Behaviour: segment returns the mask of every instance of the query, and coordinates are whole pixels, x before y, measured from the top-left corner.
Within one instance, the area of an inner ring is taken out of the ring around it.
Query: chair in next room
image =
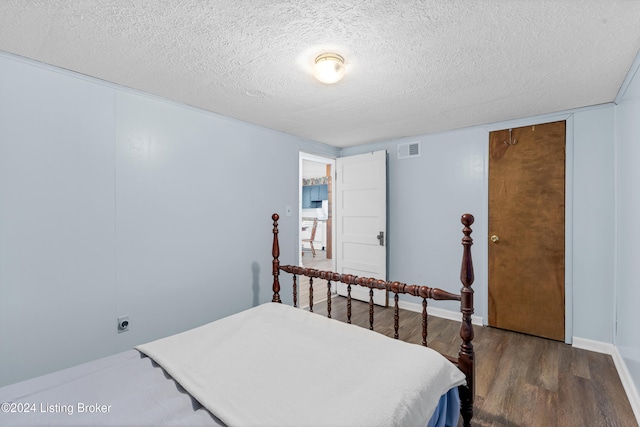
[[[315,237],[317,226],[317,222],[318,224],[317,218],[313,218],[313,224],[311,230],[310,237],[308,238],[301,239],[302,243],[309,243],[313,257],[317,256],[316,255],[314,244]],[[304,255],[304,252],[301,254]]]

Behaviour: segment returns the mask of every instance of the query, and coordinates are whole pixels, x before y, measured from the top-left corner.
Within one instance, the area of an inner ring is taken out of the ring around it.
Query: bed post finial
[[[459,354],[459,365],[467,377],[467,385],[460,387],[461,407],[461,414],[463,418],[465,427],[470,426],[470,422],[473,415],[473,406],[475,394],[475,368],[474,351],[472,341],[474,337],[474,333],[471,320],[471,316],[474,312],[473,299],[473,291],[472,286],[474,279],[474,274],[471,253],[471,247],[474,241],[470,236],[472,232],[471,226],[474,221],[473,215],[467,213],[461,216],[461,222],[464,226],[463,231],[464,237],[462,238],[463,254],[460,278],[463,286],[461,290],[461,304],[462,322],[460,330],[460,335],[462,339]]]
[[[280,289],[279,276],[279,256],[280,254],[278,238],[278,224],[279,216],[276,212],[272,215],[273,225],[273,236],[272,255],[273,259],[272,263],[273,285],[272,284],[273,295],[272,302],[282,303],[279,294]]]

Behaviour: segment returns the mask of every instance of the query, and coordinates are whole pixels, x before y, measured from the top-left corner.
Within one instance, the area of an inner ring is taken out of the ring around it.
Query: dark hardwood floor
[[[474,346],[476,353],[476,396],[472,426],[544,427],[599,426],[638,426],[613,362],[611,356],[575,348],[564,343],[493,328],[474,326],[475,333]],[[429,316],[428,346],[444,353],[456,357],[459,344],[459,323]],[[421,340],[421,317],[419,313],[402,310],[400,317],[400,339],[419,344]],[[375,307],[374,330],[389,336],[393,335],[393,308]],[[353,300],[352,323],[368,328],[369,322],[368,304]],[[332,317],[346,322],[346,298],[335,296],[332,300]],[[314,312],[326,315],[326,301],[314,306]]]

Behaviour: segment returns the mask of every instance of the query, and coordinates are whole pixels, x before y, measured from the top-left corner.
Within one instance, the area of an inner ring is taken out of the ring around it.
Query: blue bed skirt
[[[427,427],[457,427],[460,413],[460,401],[457,387],[454,387],[444,394],[441,397],[433,415],[430,420]]]

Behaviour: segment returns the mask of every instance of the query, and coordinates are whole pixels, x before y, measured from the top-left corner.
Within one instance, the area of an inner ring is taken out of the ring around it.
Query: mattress
[[[135,349],[124,352],[54,373],[0,388],[0,425],[7,426],[151,426],[175,425],[192,426],[225,426],[223,422],[211,413],[216,413],[215,406],[210,413],[176,380],[150,358]],[[457,426],[459,408],[457,387],[453,387],[442,395],[428,425],[434,427]],[[306,425],[326,426],[327,419],[322,414],[326,409],[308,414]],[[215,389],[233,391],[226,380],[218,384],[214,378],[208,382]],[[285,396],[274,412],[286,412],[289,399]],[[377,334],[355,326],[342,324],[354,329],[358,333]],[[322,372],[309,371],[309,383],[313,383],[313,376],[323,376]],[[331,325],[341,323],[312,314],[301,314],[329,321]],[[244,312],[231,317],[246,323]],[[242,403],[242,410],[252,412],[252,405]],[[360,397],[363,406],[369,399],[365,395]],[[254,401],[254,410],[265,403]],[[344,420],[339,416],[329,424],[336,425],[336,420]],[[215,342],[222,347],[222,342],[216,337]],[[233,417],[229,425],[237,425]],[[397,425],[410,425],[401,421]],[[293,312],[307,313],[300,309]],[[230,321],[222,322],[212,322],[217,325]],[[268,420],[270,415],[260,419]],[[393,363],[403,363],[400,359]]]

